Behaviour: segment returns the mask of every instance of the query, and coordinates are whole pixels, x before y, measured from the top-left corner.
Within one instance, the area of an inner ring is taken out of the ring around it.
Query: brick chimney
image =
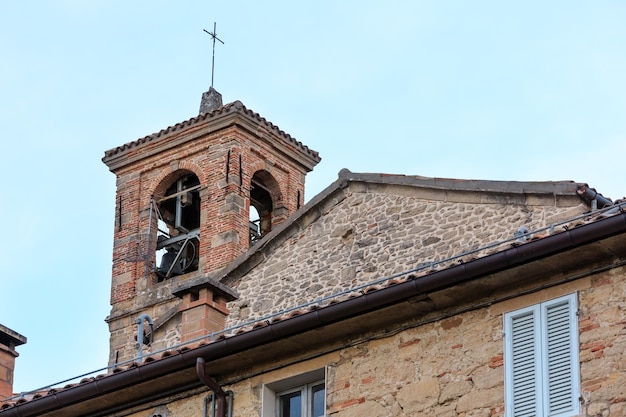
[[[204,279],[184,284],[173,290],[173,294],[182,299],[178,310],[182,313],[181,326],[181,342],[186,342],[206,336],[211,333],[223,330],[225,326],[226,318],[229,313],[226,303],[238,299],[238,294],[230,288],[216,281],[209,278]]]
[[[26,337],[0,324],[0,401],[9,398],[13,396],[13,376],[15,364],[15,358],[19,356],[15,348],[20,345],[25,344],[27,340]]]

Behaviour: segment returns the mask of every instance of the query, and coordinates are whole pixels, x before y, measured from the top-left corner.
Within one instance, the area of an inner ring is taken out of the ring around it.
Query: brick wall
[[[254,132],[243,129],[235,123],[217,130],[207,127],[216,121],[209,121],[124,150],[125,164],[116,163],[117,186],[111,293],[112,310],[108,320],[111,334],[110,347],[110,362],[127,360],[134,356],[136,326],[133,320],[143,313],[151,314],[154,320],[159,319],[159,312],[174,308],[179,300],[172,296],[170,287],[184,281],[222,268],[249,248],[249,219],[251,178],[258,171],[264,170],[275,180],[278,188],[274,195],[274,224],[281,222],[298,208],[298,195],[303,196],[305,175],[316,162],[309,166],[303,165],[297,146],[279,152],[275,150],[276,143],[285,141],[277,133],[260,129]],[[198,270],[158,283],[154,274],[156,239],[156,215],[149,209],[152,195],[157,200],[164,195],[166,189],[184,173],[193,173],[199,178],[201,200],[199,262]],[[155,336],[169,340],[172,330],[170,325],[168,330],[159,330]],[[167,146],[167,142],[180,143],[178,147]],[[174,325],[180,324],[180,318],[174,317]],[[162,344],[164,340],[158,339],[156,344]]]

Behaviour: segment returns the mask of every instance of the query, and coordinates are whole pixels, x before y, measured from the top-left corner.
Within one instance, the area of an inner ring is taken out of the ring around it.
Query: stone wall
[[[583,396],[582,415],[590,417],[626,415],[626,370],[624,354],[626,347],[625,319],[626,315],[626,300],[625,270],[622,268],[564,285],[496,304],[488,308],[468,312],[404,331],[396,335],[362,344],[343,350],[338,361],[329,368],[328,414],[336,417],[369,416],[504,416],[503,313],[578,291],[580,300],[579,329],[580,335],[581,389]]]
[[[579,319],[582,410],[581,416],[590,417],[625,416],[626,410],[626,268],[621,267],[515,298],[507,299],[479,309],[471,309],[471,304],[459,305],[458,312],[441,312],[404,323],[393,329],[374,329],[359,340],[351,340],[350,345],[330,352],[307,353],[306,359],[296,352],[292,358],[276,358],[277,363],[264,363],[253,369],[242,369],[235,375],[220,375],[219,380],[224,389],[234,391],[234,415],[254,417],[261,416],[263,386],[316,369],[326,368],[326,410],[329,417],[410,417],[414,416],[435,417],[504,417],[504,367],[503,314],[534,304],[576,292],[579,299]],[[196,417],[202,408],[204,394],[193,393],[187,397],[174,400],[165,406],[172,417]],[[153,417],[144,406],[143,410],[132,417]]]
[[[442,193],[406,186],[351,183],[348,188],[339,189],[319,207],[322,215],[304,229],[294,234],[281,246],[265,253],[265,261],[238,281],[231,283],[240,294],[240,299],[230,304],[231,314],[227,325],[234,325],[309,302],[377,279],[406,271],[473,250],[494,242],[512,238],[520,226],[533,230],[579,215],[587,209],[576,196],[567,201],[557,201],[552,195],[538,196],[501,194],[483,192],[463,193],[446,192],[442,199]],[[476,257],[484,252],[470,255]]]

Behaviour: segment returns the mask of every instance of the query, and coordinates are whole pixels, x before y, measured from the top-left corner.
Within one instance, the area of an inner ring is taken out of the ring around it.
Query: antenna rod
[[[215,41],[217,40],[223,44],[225,43],[222,40],[217,37],[216,32],[216,22],[214,22],[214,31],[210,32],[203,28],[204,32],[205,32],[211,36],[213,40],[213,49],[212,58],[211,79],[211,87],[213,87],[214,77],[214,68],[215,48]]]

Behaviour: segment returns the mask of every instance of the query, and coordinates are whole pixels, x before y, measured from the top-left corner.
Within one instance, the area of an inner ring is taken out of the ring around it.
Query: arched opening
[[[258,212],[254,206],[250,204],[249,219],[249,233],[250,247],[257,241],[261,238],[260,216]]]
[[[258,171],[253,176],[251,180],[250,195],[250,246],[272,230],[272,217],[276,202],[280,201],[280,192],[276,181],[268,171]]]
[[[200,222],[200,197],[199,193],[200,183],[197,175],[186,173],[174,178],[173,182],[167,187],[162,197],[156,201],[157,223],[156,268],[157,281],[159,282],[172,277],[194,271],[198,269],[199,232]]]

